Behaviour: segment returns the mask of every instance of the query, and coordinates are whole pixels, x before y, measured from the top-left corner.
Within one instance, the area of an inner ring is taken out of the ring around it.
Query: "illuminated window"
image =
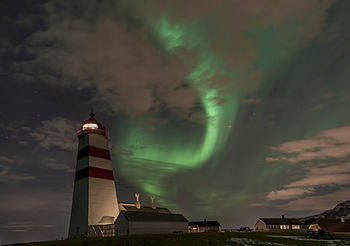
[[[300,225],[292,225],[292,228],[293,230],[300,229]]]
[[[280,229],[285,230],[287,229],[287,225],[280,225]]]
[[[97,129],[98,127],[98,125],[93,123],[87,123],[83,125],[83,130],[90,129]]]

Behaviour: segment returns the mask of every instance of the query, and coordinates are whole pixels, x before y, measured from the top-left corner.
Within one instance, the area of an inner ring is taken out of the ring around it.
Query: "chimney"
[[[141,206],[139,199],[140,195],[136,193],[135,195],[136,199],[135,205],[138,210],[139,208],[140,210]]]
[[[285,219],[285,217],[286,216],[282,215],[282,219]]]
[[[155,197],[152,196],[150,197],[151,201],[151,205],[152,209],[156,209],[156,206],[154,202],[155,198]]]
[[[207,222],[205,218],[204,220],[204,224],[207,224]]]

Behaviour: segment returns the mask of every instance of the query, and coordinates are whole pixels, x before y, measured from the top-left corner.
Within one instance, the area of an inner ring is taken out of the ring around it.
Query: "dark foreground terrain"
[[[337,234],[334,240],[325,240],[305,239],[303,233],[273,233],[251,232],[225,232],[221,233],[169,234],[141,235],[133,235],[113,237],[97,238],[89,238],[69,240],[42,242],[23,244],[18,244],[16,245],[35,246],[47,246],[56,245],[60,246],[73,245],[95,246],[93,245],[110,246],[118,245],[129,246],[165,245],[209,245],[213,246],[218,245],[223,245],[227,246],[231,245],[252,246],[257,245],[261,246],[265,245],[276,246],[293,245],[314,246],[343,246],[350,245],[350,235],[342,234]]]

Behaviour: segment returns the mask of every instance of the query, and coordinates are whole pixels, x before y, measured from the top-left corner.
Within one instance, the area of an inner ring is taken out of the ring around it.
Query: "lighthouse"
[[[119,213],[115,183],[108,141],[108,135],[106,127],[96,120],[95,116],[92,112],[89,119],[83,122],[82,126],[77,132],[77,136],[79,140],[74,185],[73,197],[68,238],[75,238],[97,236],[105,236],[109,229],[113,231],[113,224]]]

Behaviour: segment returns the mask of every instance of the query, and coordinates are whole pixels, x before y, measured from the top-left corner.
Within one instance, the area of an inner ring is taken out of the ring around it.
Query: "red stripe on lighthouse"
[[[99,178],[101,179],[114,180],[113,171],[96,167],[94,167],[90,166],[77,171],[75,177],[75,181],[78,181],[85,178],[90,177]]]
[[[90,166],[89,169],[89,176],[92,177],[103,179],[114,180],[113,173],[113,171],[111,170],[104,169]]]
[[[110,160],[111,158],[110,159],[110,154],[109,150],[107,150],[100,148],[92,146],[89,146],[89,155],[92,156],[104,159]]]
[[[79,160],[87,156],[92,156],[104,159],[111,160],[110,155],[110,154],[109,150],[107,150],[93,146],[86,146],[86,147],[78,151],[77,160]]]

